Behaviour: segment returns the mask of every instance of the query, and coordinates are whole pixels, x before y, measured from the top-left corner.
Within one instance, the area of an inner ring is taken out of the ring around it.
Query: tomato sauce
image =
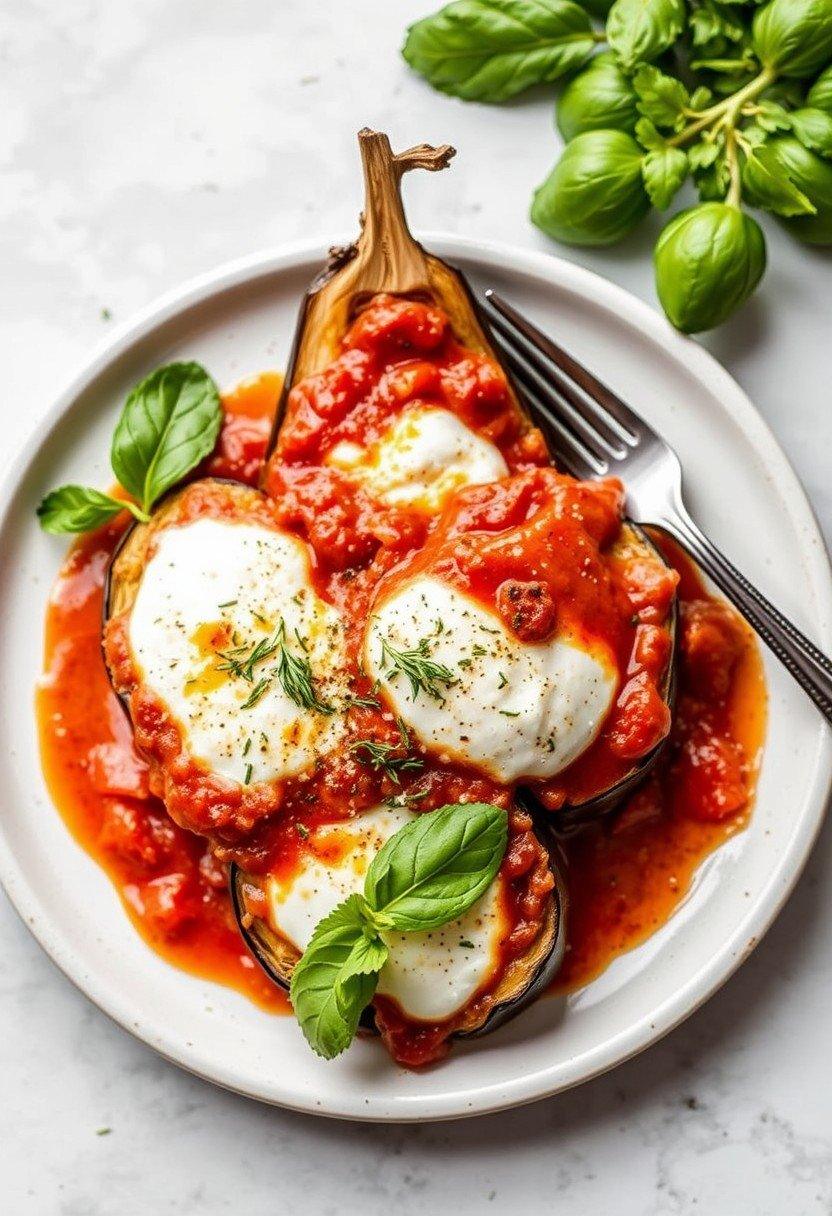
[[[661,541],[671,570],[640,552],[608,550],[621,522],[622,491],[615,481],[584,486],[547,468],[541,437],[518,416],[498,367],[456,344],[440,311],[384,298],[355,324],[338,361],[293,390],[276,454],[268,462],[264,480],[275,522],[307,539],[315,554],[314,580],[321,595],[344,612],[353,629],[352,654],[374,595],[406,557],[408,573],[425,564],[448,574],[497,611],[522,640],[544,640],[567,613],[571,626],[611,646],[623,675],[616,706],[600,738],[573,766],[538,790],[555,817],[560,806],[615,781],[671,729],[665,753],[647,784],[596,827],[563,841],[570,896],[569,946],[558,986],[579,987],[665,922],[686,891],[700,860],[748,821],[765,726],[765,688],[755,638],[730,610],[708,596],[683,554]],[[47,608],[44,676],[37,694],[43,766],[54,801],[79,843],[102,865],[120,892],[129,916],[149,944],[177,967],[237,988],[268,1009],[285,1009],[285,1000],[260,971],[236,932],[226,888],[226,862],[235,860],[254,873],[295,862],[301,829],[395,795],[417,794],[420,810],[468,798],[507,804],[508,791],[468,769],[422,756],[421,768],[394,783],[349,747],[319,766],[309,782],[290,784],[278,814],[256,829],[206,841],[172,820],[152,790],[151,770],[134,748],[133,732],[108,680],[100,645],[104,582],[108,562],[126,524],[120,519],[72,546]],[[337,441],[373,442],[397,410],[416,398],[443,404],[498,446],[513,476],[508,482],[459,491],[438,518],[381,504],[321,460]],[[226,417],[217,448],[197,473],[258,484],[282,379],[268,372],[223,397]],[[405,747],[392,715],[371,702],[372,685],[356,666],[348,725],[354,736]],[[668,660],[667,627],[676,581],[680,605],[678,691],[673,724],[658,692]],[[589,585],[562,580],[578,552],[594,575]],[[530,563],[545,570],[545,577],[527,578]]]

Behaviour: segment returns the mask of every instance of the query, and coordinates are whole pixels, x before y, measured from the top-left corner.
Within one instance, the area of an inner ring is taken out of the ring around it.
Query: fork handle
[[[720,589],[763,639],[821,711],[832,724],[832,661],[754,587],[701,531],[684,509],[678,508],[656,523],[680,544]]]

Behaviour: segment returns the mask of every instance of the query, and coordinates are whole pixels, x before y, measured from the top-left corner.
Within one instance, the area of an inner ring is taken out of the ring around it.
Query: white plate
[[[477,1044],[457,1047],[444,1064],[421,1074],[398,1070],[377,1043],[358,1041],[342,1059],[326,1064],[310,1054],[293,1020],[268,1016],[232,991],[189,977],[158,959],[132,929],[108,879],[69,836],[42,782],[31,705],[40,666],[44,602],[66,546],[38,531],[33,511],[44,491],[67,480],[107,486],[109,438],[125,391],[154,366],[175,358],[198,358],[226,386],[257,370],[284,364],[301,295],[323,258],[323,248],[306,246],[238,261],[161,300],[102,349],[52,409],[40,440],[22,454],[3,492],[0,699],[0,874],[19,913],[58,966],[105,1012],[172,1061],[230,1089],[288,1107],[334,1116],[394,1121],[446,1118],[499,1109],[549,1095],[594,1076],[646,1047],[686,1017],[730,975],[765,932],[797,879],[820,825],[832,772],[831,737],[817,712],[775,661],[767,661],[770,701],[769,731],[756,809],[749,829],[707,859],[684,905],[661,931],[569,1000],[543,999],[513,1023]],[[622,290],[572,264],[547,256],[441,236],[425,236],[428,247],[462,265],[477,285],[493,285],[599,372],[676,445],[685,469],[690,505],[706,530],[775,601],[828,650],[832,648],[832,586],[824,545],[800,485],[779,447],[741,390],[703,349],[675,333],[655,312]]]

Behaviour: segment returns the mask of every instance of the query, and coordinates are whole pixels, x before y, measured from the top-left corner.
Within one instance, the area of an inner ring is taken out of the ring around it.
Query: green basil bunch
[[[406,61],[436,87],[467,100],[502,102],[531,86],[565,78],[555,118],[567,147],[532,197],[531,220],[553,239],[577,245],[606,245],[624,238],[653,207],[664,211],[688,181],[701,200],[673,217],[660,235],[655,252],[656,292],[670,320],[684,332],[698,332],[722,323],[749,298],[763,275],[766,259],[763,230],[743,209],[749,205],[770,212],[796,237],[807,244],[832,245],[832,0],[771,0],[759,6],[750,0],[584,0],[584,20],[570,0],[457,0],[411,27],[402,50]]]

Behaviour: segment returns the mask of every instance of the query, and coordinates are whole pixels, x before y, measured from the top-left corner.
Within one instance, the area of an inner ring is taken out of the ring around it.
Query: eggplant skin
[[[566,804],[555,812],[540,811],[539,814],[548,814],[558,832],[563,835],[569,835],[617,810],[625,798],[636,789],[648,776],[667,746],[669,735],[658,743],[654,749],[639,760],[627,774],[612,786],[589,799],[573,804]],[[675,597],[666,627],[670,636],[670,654],[661,689],[662,698],[673,714],[677,683],[678,629],[678,604]],[[648,555],[659,560],[666,566],[670,565],[642,527],[626,519],[622,525],[622,538],[614,543],[640,548]]]
[[[449,1037],[454,1040],[476,1039],[491,1033],[515,1017],[544,993],[557,975],[564,958],[567,936],[568,897],[558,843],[549,823],[542,822],[537,810],[521,796],[522,805],[534,812],[536,833],[547,850],[555,883],[546,912],[546,926],[526,955],[512,961],[494,991],[494,1000],[480,1025],[455,1031]],[[300,955],[296,950],[274,934],[268,925],[245,911],[244,885],[252,880],[236,864],[231,865],[229,884],[233,911],[240,932],[248,948],[270,979],[288,994],[292,970]],[[374,1034],[378,1034],[372,1004],[363,1011],[360,1027]]]

